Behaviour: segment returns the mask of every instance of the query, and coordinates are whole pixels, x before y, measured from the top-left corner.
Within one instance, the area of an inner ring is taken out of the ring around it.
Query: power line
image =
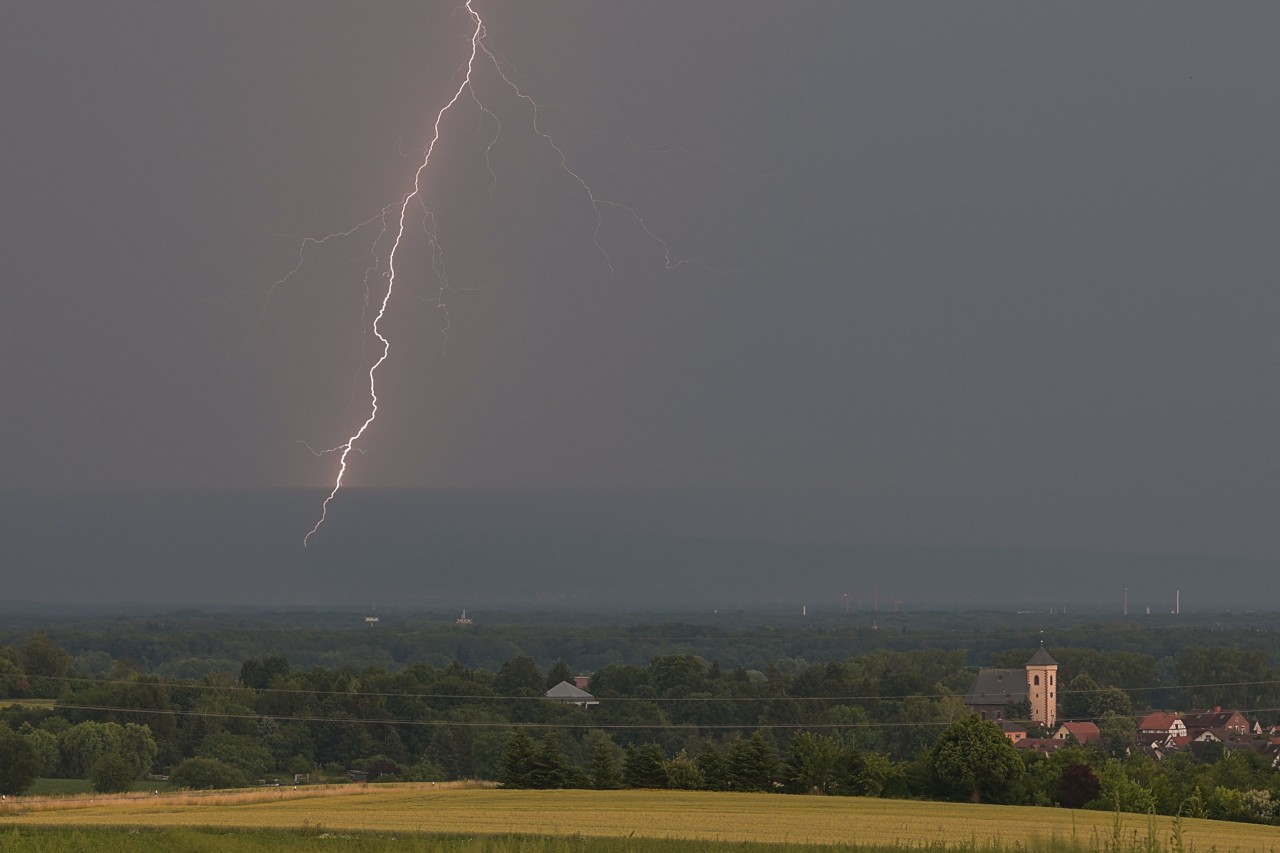
[[[845,730],[943,728],[955,722],[957,718],[928,721],[870,721],[854,723],[811,722],[799,723],[641,723],[563,722],[477,721],[352,717],[327,717],[299,714],[265,714],[222,711],[188,711],[173,709],[152,709],[99,705],[63,706],[82,711],[176,717],[185,717],[327,724],[341,723],[371,725],[489,729],[510,729],[517,728],[587,730],[643,730],[696,732],[702,730],[726,731],[763,729],[778,730]],[[1280,707],[1237,708],[1242,713],[1254,714],[1280,711]],[[1009,721],[1034,723],[1036,721]]]
[[[788,729],[855,729],[921,727],[945,727],[954,721],[923,721],[840,723],[750,723],[728,724],[662,723],[607,723],[417,720],[378,718],[322,717],[306,715],[251,714],[210,711],[185,711],[173,709],[150,709],[87,705],[62,707],[103,712],[171,716],[315,723],[355,723],[373,725],[397,725],[431,727],[572,729],[583,730],[601,729],[618,730],[679,730],[695,732],[699,730]]]
[[[542,695],[447,694],[313,689],[302,687],[280,687],[252,688],[241,685],[216,685],[169,682],[143,682],[125,679],[97,679],[80,676],[50,676],[7,673],[0,677],[27,680],[42,680],[66,683],[85,683],[95,686],[126,686],[140,688],[159,688],[176,691],[189,690],[226,692],[243,691],[256,695],[346,696],[354,698],[386,698],[461,701],[512,701],[551,700]],[[929,699],[964,698],[960,693],[912,693],[888,695],[881,694],[830,696],[686,696],[678,697],[594,696],[601,703],[644,703],[665,704],[692,702],[844,702],[903,701],[907,699]],[[1062,689],[1058,698],[1074,695],[1090,695],[1119,690],[1126,693],[1280,685],[1280,679],[1246,681],[1163,685],[1127,688],[1107,686],[1084,690]]]

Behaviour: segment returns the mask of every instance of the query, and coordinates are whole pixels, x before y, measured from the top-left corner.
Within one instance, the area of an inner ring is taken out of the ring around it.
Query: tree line
[[[683,748],[672,756],[653,742],[619,748],[607,733],[596,731],[589,735],[586,764],[575,763],[564,748],[561,735],[550,729],[537,741],[521,728],[509,735],[500,766],[500,782],[514,788],[654,788],[933,799],[1113,810],[1280,824],[1280,771],[1253,751],[1232,752],[1212,762],[1198,761],[1186,752],[1158,762],[1142,754],[1114,755],[1103,748],[1071,744],[1049,754],[1014,747],[996,724],[970,714],[945,727],[929,747],[910,760],[895,761],[881,753],[860,749],[852,737],[801,731],[780,748],[772,733],[759,728],[748,736],[735,735],[723,745],[707,739],[694,754]]]
[[[491,671],[460,664],[296,669],[282,654],[244,660],[236,670],[187,679],[161,677],[117,660],[105,676],[87,673],[47,635],[37,633],[23,644],[0,647],[0,697],[50,700],[48,708],[22,703],[0,710],[0,763],[13,776],[101,777],[101,785],[158,773],[185,787],[226,787],[298,775],[337,778],[356,770],[365,777],[424,781],[482,777],[518,787],[668,787],[908,797],[949,797],[1046,804],[1075,802],[1095,779],[1098,798],[1132,809],[1169,811],[1193,805],[1215,816],[1271,820],[1266,802],[1280,802],[1276,773],[1259,757],[1233,753],[1209,764],[1180,756],[1158,764],[1127,753],[1126,736],[1111,737],[1092,749],[1043,755],[1014,748],[990,723],[974,732],[962,696],[974,674],[963,649],[875,650],[823,664],[767,663],[757,669],[730,667],[689,654],[659,655],[646,664],[611,664],[592,673],[589,688],[601,704],[587,707],[543,699],[545,690],[576,673],[561,660],[543,671],[529,655],[516,654]],[[1127,721],[1165,671],[1207,678],[1240,677],[1243,698],[1263,702],[1280,680],[1268,660],[1249,649],[1188,649],[1170,662],[1139,652],[1055,647],[1067,684],[1061,706],[1076,715]],[[983,766],[982,756],[994,757],[996,768],[979,782],[953,778],[958,768]],[[940,746],[965,733],[977,746],[961,760]],[[1076,764],[1073,795],[1058,790]]]

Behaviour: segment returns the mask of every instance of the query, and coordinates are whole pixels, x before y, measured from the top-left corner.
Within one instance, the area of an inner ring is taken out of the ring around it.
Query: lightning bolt
[[[304,548],[326,522],[330,506],[343,486],[352,452],[365,452],[356,446],[377,418],[379,401],[377,382],[378,371],[390,355],[390,341],[383,333],[381,326],[397,283],[397,257],[406,233],[410,209],[415,203],[422,209],[423,227],[431,252],[431,267],[439,286],[435,303],[444,316],[442,334],[447,347],[450,319],[446,296],[452,291],[446,272],[443,250],[437,240],[434,216],[423,199],[424,178],[431,164],[446,115],[468,95],[481,112],[481,120],[492,119],[495,129],[484,150],[490,181],[489,191],[491,195],[498,180],[489,160],[503,130],[502,120],[482,102],[473,85],[478,63],[491,65],[501,82],[529,109],[531,130],[557,155],[560,169],[579,186],[596,217],[591,240],[607,266],[606,288],[612,280],[616,270],[601,237],[607,210],[623,213],[661,251],[668,271],[691,264],[721,275],[729,270],[719,270],[693,259],[676,259],[670,247],[632,206],[598,195],[585,178],[571,167],[565,151],[541,125],[538,103],[514,81],[509,65],[487,46],[485,23],[470,0],[461,5],[471,22],[469,50],[458,86],[434,118],[432,136],[413,175],[412,188],[397,201],[352,228],[317,238],[307,237],[300,242],[296,266],[270,287],[267,296],[296,276],[304,265],[308,248],[353,235],[381,221],[381,229],[371,248],[373,260],[364,275],[366,312],[371,299],[370,278],[379,270],[378,247],[394,232],[382,277],[386,280],[371,328],[381,350],[367,371],[369,408],[367,417],[342,444],[318,452],[307,444],[307,449],[318,456],[337,454],[339,466],[331,489],[323,501],[317,521],[303,539]]]
[[[435,147],[441,136],[441,124],[446,114],[470,88],[475,63],[485,31],[483,21],[472,5],[472,0],[466,0],[465,8],[474,23],[465,73],[457,89],[437,114],[433,126],[433,134],[422,160],[414,174],[413,187],[400,201],[395,238],[387,258],[387,284],[372,325],[372,332],[381,344],[381,352],[368,371],[370,402],[369,414],[359,427],[339,448],[339,468],[332,489],[322,503],[320,516],[311,530],[303,537],[304,548],[327,519],[328,508],[340,489],[347,472],[349,455],[354,446],[376,419],[378,408],[376,377],[378,368],[388,359],[391,343],[382,333],[380,327],[396,284],[396,264],[397,254],[405,233],[407,213],[411,202],[420,196],[423,174],[430,164]]]

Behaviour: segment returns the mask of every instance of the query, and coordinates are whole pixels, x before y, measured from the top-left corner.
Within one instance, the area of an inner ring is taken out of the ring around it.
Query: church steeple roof
[[[1047,652],[1042,643],[1040,647],[1026,665],[1027,667],[1058,666],[1057,661]]]

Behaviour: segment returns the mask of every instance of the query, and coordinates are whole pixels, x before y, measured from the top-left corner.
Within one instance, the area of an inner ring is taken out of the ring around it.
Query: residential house
[[[1187,726],[1181,716],[1174,712],[1156,711],[1149,713],[1140,719],[1137,726],[1140,739],[1145,740],[1145,735],[1159,735],[1181,737],[1188,735]]]
[[[1219,705],[1210,710],[1188,712],[1182,718],[1190,735],[1195,736],[1203,732],[1214,729],[1222,729],[1242,737],[1248,735],[1252,731],[1252,726],[1245,716],[1236,710],[1223,710]]]
[[[1064,723],[1054,732],[1053,737],[1060,740],[1072,740],[1081,745],[1086,745],[1100,739],[1100,731],[1097,724],[1089,721],[1079,722],[1069,721]]]
[[[1015,748],[1022,749],[1027,749],[1044,754],[1050,754],[1067,745],[1065,741],[1054,738],[1033,738],[1027,737],[1015,743]]]
[[[566,681],[562,681],[545,692],[545,697],[554,701],[586,707],[600,704],[598,700],[590,693]]]
[[[1006,720],[1000,720],[999,724],[1006,737],[1015,745],[1027,738],[1028,734],[1026,728]]]
[[[1270,762],[1272,769],[1280,769],[1280,738],[1272,737],[1266,741],[1259,743],[1258,748],[1259,753]]]

